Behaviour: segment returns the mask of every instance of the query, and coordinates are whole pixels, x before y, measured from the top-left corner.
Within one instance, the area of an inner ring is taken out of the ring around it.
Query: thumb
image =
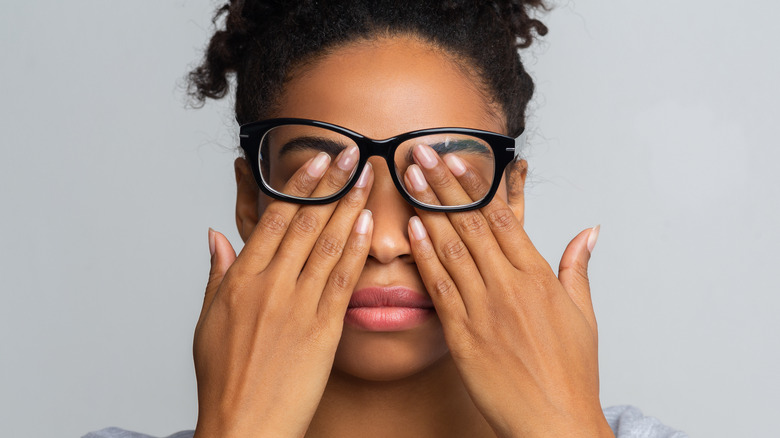
[[[199,319],[199,324],[211,304],[228,269],[236,259],[236,254],[231,244],[224,235],[210,228],[208,234],[209,248],[211,255],[210,271],[206,288],[203,305]]]
[[[588,264],[600,230],[600,225],[593,228],[582,231],[571,241],[564,252],[560,262],[558,278],[572,300],[587,320],[596,334],[596,322],[592,304],[588,274]]]

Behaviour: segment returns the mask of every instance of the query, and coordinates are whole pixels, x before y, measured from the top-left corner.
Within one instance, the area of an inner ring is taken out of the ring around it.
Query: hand
[[[337,203],[311,207],[276,201],[268,205],[238,258],[225,236],[210,230],[211,270],[201,313],[195,331],[193,351],[198,388],[199,411],[196,437],[296,437],[303,436],[319,403],[331,370],[349,299],[368,255],[373,223],[370,212],[363,209],[373,181],[372,168],[368,164],[355,187]],[[300,196],[331,192],[328,188],[343,184],[356,164],[357,148],[347,148],[330,164],[330,157],[323,153],[305,163],[288,182],[285,192]]]
[[[521,226],[522,201],[513,206],[517,213],[498,197],[481,210],[456,213],[419,211],[410,221],[409,232],[414,258],[440,318],[448,346],[465,385],[477,407],[500,437],[613,436],[600,407],[597,353],[597,327],[590,297],[587,267],[597,231],[585,230],[572,240],[562,256],[558,277],[534,247]],[[431,204],[469,203],[483,192],[487,182],[463,160],[450,153],[443,160],[425,146],[419,145],[414,150],[415,164],[406,169],[405,184],[416,198]],[[509,203],[522,199],[522,180],[516,176],[509,180]],[[515,172],[524,171],[524,163],[513,163]]]

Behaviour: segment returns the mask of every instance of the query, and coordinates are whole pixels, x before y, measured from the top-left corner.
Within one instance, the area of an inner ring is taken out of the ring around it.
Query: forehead
[[[500,132],[505,130],[505,121],[490,104],[464,66],[455,59],[433,46],[413,38],[393,37],[351,44],[336,49],[308,64],[286,83],[274,117],[295,117],[319,120],[343,126],[373,138],[382,139],[413,130],[436,127],[463,127]]]

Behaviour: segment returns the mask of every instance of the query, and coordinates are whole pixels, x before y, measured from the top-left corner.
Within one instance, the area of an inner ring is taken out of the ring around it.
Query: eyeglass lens
[[[340,133],[325,128],[314,126],[289,124],[275,127],[266,132],[260,141],[259,166],[261,175],[266,185],[280,194],[291,195],[291,193],[285,193],[288,181],[309,160],[321,152],[325,152],[331,156],[331,167],[336,165],[334,160],[341,151],[351,146],[358,146],[352,139]],[[456,133],[440,133],[416,137],[405,141],[396,148],[392,160],[394,164],[396,176],[404,187],[404,176],[408,168],[415,163],[413,152],[417,145],[426,145],[441,157],[450,154],[456,155],[469,167],[480,174],[484,182],[484,193],[472,194],[472,203],[479,201],[486,196],[492,184],[495,173],[495,160],[493,150],[487,142],[471,135]],[[324,191],[318,189],[317,198],[326,198],[339,192],[343,187],[334,186]],[[452,206],[467,205],[462,203],[456,204],[442,202],[438,205]],[[407,190],[407,194],[414,199],[414,195]],[[345,185],[351,178],[343,179]],[[357,169],[352,169],[353,175]],[[415,198],[419,202],[424,202]]]

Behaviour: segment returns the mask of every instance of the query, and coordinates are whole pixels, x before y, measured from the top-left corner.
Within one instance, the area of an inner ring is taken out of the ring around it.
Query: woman
[[[214,33],[202,64],[190,74],[195,98],[220,98],[228,94],[228,76],[236,74],[235,105],[243,154],[235,163],[237,187],[236,222],[245,245],[238,257],[223,234],[209,230],[211,271],[193,345],[200,407],[196,430],[174,436],[216,437],[391,437],[674,436],[675,432],[627,407],[602,410],[599,399],[596,325],[587,278],[587,265],[598,236],[598,227],[581,231],[566,248],[556,275],[523,231],[525,161],[516,156],[522,147],[526,108],[534,87],[516,52],[548,29],[531,15],[542,1],[367,1],[233,2],[220,8],[214,20],[225,15],[225,28]],[[114,428],[93,436],[119,436]]]

